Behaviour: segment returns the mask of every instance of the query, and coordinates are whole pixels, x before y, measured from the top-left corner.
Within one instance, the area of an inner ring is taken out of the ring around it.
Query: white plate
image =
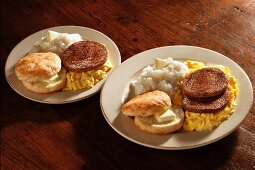
[[[107,79],[101,92],[101,107],[104,117],[112,128],[121,135],[127,139],[141,145],[154,148],[170,150],[177,150],[194,148],[209,144],[221,139],[231,133],[238,127],[248,114],[253,102],[253,94],[251,82],[246,74],[235,62],[221,54],[207,49],[189,46],[166,46],[168,47],[155,48],[136,55],[122,63]],[[145,133],[135,127],[132,119],[122,114],[120,110],[123,103],[122,100],[124,91],[131,78],[139,71],[146,66],[152,64],[155,57],[164,58],[171,57],[176,60],[185,60],[190,59],[204,62],[207,64],[217,64],[229,67],[232,75],[236,77],[238,81],[239,93],[236,99],[237,103],[237,107],[235,111],[228,120],[224,121],[219,127],[212,131],[177,133],[166,135],[153,135]]]
[[[55,104],[68,103],[73,102],[84,99],[94,94],[100,90],[102,86],[106,79],[105,78],[96,84],[93,88],[86,90],[82,90],[63,92],[56,92],[49,94],[38,94],[30,91],[25,88],[22,83],[15,75],[15,70],[14,72],[15,65],[18,61],[20,59],[31,49],[33,44],[43,37],[46,36],[47,30],[52,30],[63,33],[79,33],[83,39],[93,40],[105,44],[109,52],[109,57],[113,67],[107,74],[107,76],[118,66],[119,66],[121,62],[121,58],[119,50],[115,43],[108,37],[100,32],[89,28],[77,26],[58,26],[60,27],[55,27],[42,30],[33,34],[29,36],[23,40],[12,50],[7,59],[5,67],[5,75],[7,80],[9,84],[16,92],[25,97],[34,101],[44,103]]]

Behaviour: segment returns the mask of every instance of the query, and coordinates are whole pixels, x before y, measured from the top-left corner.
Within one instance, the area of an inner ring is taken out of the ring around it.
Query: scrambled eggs
[[[113,67],[108,59],[107,62],[96,70],[92,70],[85,72],[78,73],[74,72],[68,72],[66,76],[67,80],[65,88],[62,90],[69,90],[88,89],[93,87],[93,86],[105,77],[107,72]]]
[[[218,112],[214,113],[197,113],[186,111],[185,114],[185,121],[183,126],[183,130],[186,131],[196,131],[207,130],[211,130],[220,125],[220,123],[229,118],[234,111],[236,107],[236,104],[235,99],[238,92],[237,82],[235,78],[230,74],[230,72],[229,68],[221,65],[215,65],[207,66],[203,63],[201,62],[188,60],[184,63],[188,66],[190,72],[186,73],[189,74],[199,69],[201,69],[205,67],[215,67],[220,69],[225,73],[228,78],[228,90],[230,95],[230,99],[229,103],[226,107],[226,108]],[[180,88],[175,95],[173,99],[173,104],[174,104],[181,107],[182,102],[182,98],[181,91]]]

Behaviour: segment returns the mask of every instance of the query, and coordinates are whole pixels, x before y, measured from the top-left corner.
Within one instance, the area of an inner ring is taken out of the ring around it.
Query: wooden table
[[[117,45],[120,50],[123,61],[140,52],[153,48],[163,46],[181,44],[204,47],[221,53],[229,57],[241,66],[247,74],[255,88],[255,2],[251,0],[225,0],[219,1],[205,0],[140,1],[101,1],[97,0],[81,1],[56,0],[46,1],[41,0],[27,1],[18,0],[14,1],[7,1],[1,2],[1,117],[1,168],[6,169],[106,169],[240,169],[255,169],[255,104],[251,109],[250,113],[237,130],[225,138],[210,145],[195,149],[179,151],[166,151],[147,148],[133,143],[118,135],[106,122],[100,109],[99,94],[78,102],[61,105],[51,105],[34,102],[24,98],[13,91],[4,78],[4,64],[11,50],[23,39],[33,33],[46,28],[63,25],[78,25],[93,28],[109,36]]]

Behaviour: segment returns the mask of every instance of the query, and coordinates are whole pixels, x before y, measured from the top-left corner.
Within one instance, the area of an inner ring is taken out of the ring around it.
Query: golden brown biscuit
[[[49,52],[47,53],[31,53],[27,55],[23,58],[16,64],[15,71],[17,78],[23,81],[30,82],[34,82],[44,80],[46,80],[58,73],[61,69],[61,62],[60,57],[53,53]]]
[[[160,91],[154,91],[152,92],[148,92],[141,95],[137,96],[133,98],[122,106],[122,109],[121,109],[124,115],[131,116],[139,116],[144,117],[152,115],[159,113],[162,113],[168,109],[171,105],[171,100],[169,96],[164,92]]]

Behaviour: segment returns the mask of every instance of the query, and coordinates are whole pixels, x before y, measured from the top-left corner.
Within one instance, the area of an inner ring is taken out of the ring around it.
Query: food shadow
[[[97,106],[93,104],[94,111],[90,111],[97,114],[87,114],[88,112],[77,121],[76,128],[78,132],[78,137],[76,141],[77,146],[77,150],[82,156],[88,160],[84,165],[82,169],[92,169],[90,168],[98,169],[108,167],[111,169],[158,169],[159,167],[163,169],[216,169],[225,167],[231,159],[235,147],[236,147],[238,132],[236,131],[221,140],[211,144],[197,148],[177,151],[175,150],[163,150],[155,149],[139,145],[128,140],[127,140],[114,131],[106,122],[100,112],[100,110]],[[89,108],[87,105],[84,109]]]
[[[2,78],[2,88],[6,90],[1,90],[1,129],[15,123],[27,121],[38,124],[48,124],[56,122],[63,120],[70,119],[76,115],[66,114],[64,117],[65,111],[65,107],[67,106],[61,105],[52,105],[35,102],[25,98],[18,94],[14,92],[8,84],[6,80]],[[1,75],[4,77],[3,73]]]
[[[107,166],[107,169],[118,169],[115,164],[107,154],[111,154],[111,150],[117,149],[116,148],[115,142],[119,135],[115,133],[107,123],[104,118],[101,111],[100,106],[100,94],[95,94],[97,95],[92,96],[88,99],[82,100],[76,110],[79,111],[78,116],[71,123],[75,130],[76,136],[74,140],[74,144],[75,148],[79,154],[85,161],[83,169],[105,169]]]
[[[175,151],[167,153],[167,156],[174,162],[176,169],[215,169],[222,168],[228,164],[231,160],[233,153],[238,141],[237,137],[239,132],[235,131],[226,137],[214,143],[204,146],[196,148],[179,151]]]

